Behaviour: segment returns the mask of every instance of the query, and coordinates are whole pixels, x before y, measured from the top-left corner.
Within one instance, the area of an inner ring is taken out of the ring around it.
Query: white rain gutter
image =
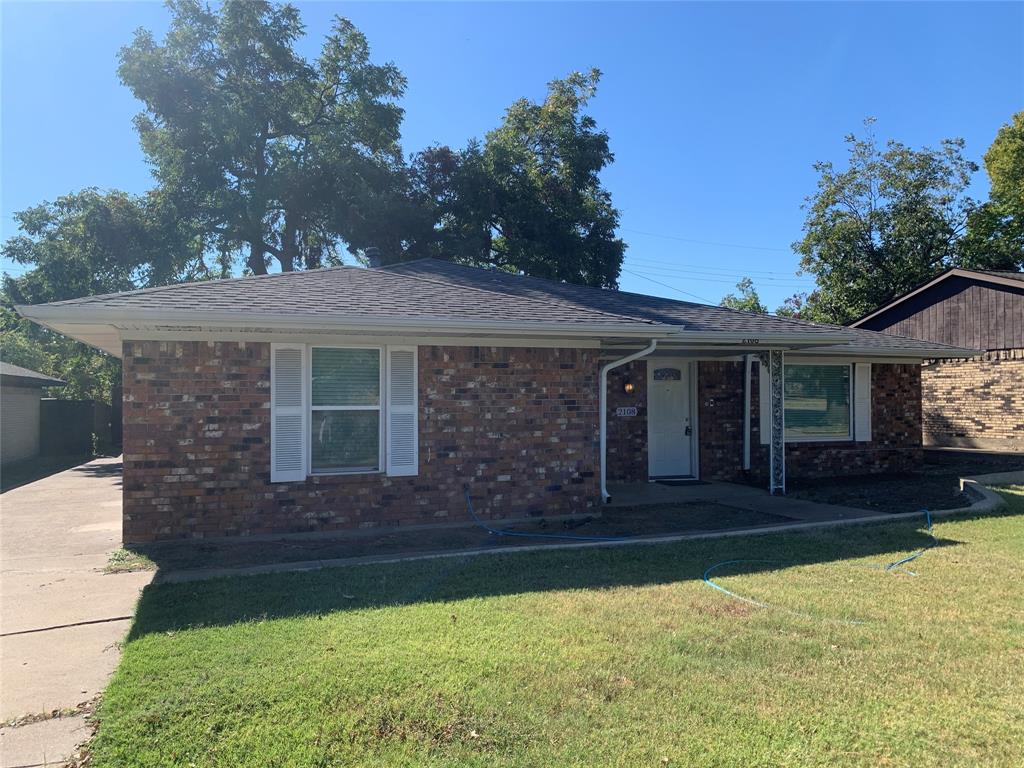
[[[617,360],[608,363],[601,367],[599,381],[600,467],[600,486],[602,501],[606,503],[611,499],[606,486],[607,473],[607,459],[606,455],[607,435],[607,377],[610,370],[619,367],[646,356],[655,351],[658,343],[657,339],[651,339],[649,346],[639,351]]]
[[[742,466],[743,470],[749,470],[751,465],[751,393],[752,355],[747,353],[744,357],[744,388],[743,411],[743,447]]]

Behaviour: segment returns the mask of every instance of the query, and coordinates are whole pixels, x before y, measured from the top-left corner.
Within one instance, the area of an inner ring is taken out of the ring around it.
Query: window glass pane
[[[375,349],[346,349],[314,348],[312,352],[312,404],[341,406],[350,405],[380,405],[380,351]]]
[[[846,365],[785,365],[785,433],[787,437],[843,437],[850,435],[850,367]]]
[[[681,381],[681,371],[677,368],[659,368],[654,370],[653,377],[654,381]]]
[[[313,473],[363,469],[379,469],[380,411],[312,411],[312,469]]]

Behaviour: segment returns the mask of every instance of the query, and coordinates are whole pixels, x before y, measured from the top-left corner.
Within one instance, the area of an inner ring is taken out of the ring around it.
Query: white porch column
[[[766,371],[769,376],[769,386],[771,415],[770,422],[770,493],[785,494],[785,451],[784,428],[784,354],[781,349],[758,353],[762,376]]]

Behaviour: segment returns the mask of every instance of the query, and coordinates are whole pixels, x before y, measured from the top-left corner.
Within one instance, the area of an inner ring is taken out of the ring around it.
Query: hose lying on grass
[[[639,538],[635,535],[603,537],[509,531],[494,528],[479,517],[475,512],[468,485],[463,488],[469,513],[475,524],[492,535],[522,538],[549,539],[585,542],[601,542],[624,541]],[[711,577],[713,572],[731,565],[748,564],[771,564],[783,566],[788,565],[779,561],[747,559],[734,559],[716,563],[705,570],[702,579],[704,583],[732,598],[755,606],[768,609],[776,608],[770,604],[737,594],[716,583]],[[930,511],[922,508],[921,512],[926,516],[927,532],[932,540],[928,546],[908,556],[882,566],[875,566],[887,572],[899,571],[914,577],[918,574],[903,567],[908,563],[914,561],[939,543],[933,532],[933,524]],[[820,617],[787,609],[779,609],[795,615],[807,618],[820,619]],[[840,623],[859,625],[865,623],[858,620],[846,620],[838,619]]]
[[[734,599],[762,608],[783,610],[797,616],[817,619],[821,618],[809,614],[782,608],[732,592],[714,581],[710,576],[716,571],[731,565],[748,564],[771,564],[783,566],[796,564],[767,560],[743,559],[735,559],[720,562],[708,567],[703,574],[704,583]],[[938,545],[938,541],[933,532],[933,524],[931,515],[928,509],[919,510],[926,516],[927,533],[933,539],[929,545],[908,556],[882,566],[872,566],[888,572],[900,571],[915,577],[916,573],[903,567],[908,563],[922,556],[925,552]],[[858,620],[840,620],[829,620],[858,625],[865,623]]]

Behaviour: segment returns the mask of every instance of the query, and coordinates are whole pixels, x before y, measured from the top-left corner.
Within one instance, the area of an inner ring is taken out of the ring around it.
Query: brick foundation
[[[133,543],[175,538],[373,528],[467,519],[462,484],[470,482],[477,512],[491,518],[585,512],[598,504],[597,351],[580,349],[419,347],[420,457],[419,476],[390,478],[383,474],[313,477],[303,482],[270,483],[269,343],[145,341],[124,344],[124,540]]]
[[[922,368],[922,389],[925,445],[979,448],[991,450],[1024,451],[1024,348],[994,351],[969,359],[931,361]]]

